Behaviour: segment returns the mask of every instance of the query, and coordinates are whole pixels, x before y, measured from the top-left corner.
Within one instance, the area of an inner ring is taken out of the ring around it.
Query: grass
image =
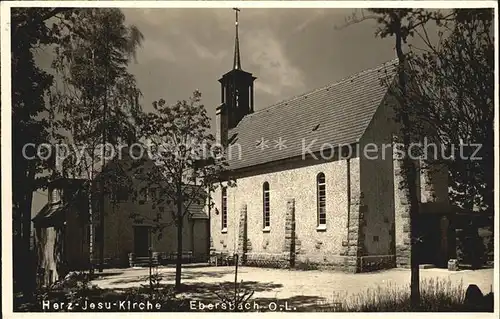
[[[384,286],[379,286],[374,289],[368,289],[361,293],[350,295],[337,294],[333,296],[332,302],[322,304],[318,307],[320,311],[361,312],[401,312],[416,311],[411,309],[410,302],[410,285],[396,285],[391,283]],[[420,307],[417,311],[441,312],[452,311],[462,311],[464,307],[465,290],[462,283],[453,286],[450,280],[431,279],[421,281],[420,287],[421,297],[421,302]]]

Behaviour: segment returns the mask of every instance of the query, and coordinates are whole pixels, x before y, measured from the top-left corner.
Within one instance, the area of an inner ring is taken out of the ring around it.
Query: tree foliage
[[[139,103],[140,91],[137,87],[134,76],[128,72],[127,66],[136,56],[136,51],[143,41],[143,34],[134,26],[125,25],[125,15],[118,9],[81,9],[77,18],[69,23],[62,22],[70,32],[65,32],[62,38],[61,45],[55,48],[56,58],[52,65],[61,79],[61,84],[55,91],[53,101],[62,117],[60,128],[66,132],[65,144],[70,144],[74,147],[68,150],[61,168],[64,175],[88,179],[89,197],[90,247],[89,251],[91,262],[95,259],[94,252],[94,243],[96,235],[103,238],[104,230],[104,202],[105,194],[111,194],[118,184],[130,184],[130,179],[117,177],[122,176],[108,166],[106,161],[120,144],[129,143],[136,139],[136,126],[143,114]],[[103,242],[101,239],[99,265],[103,265]],[[100,183],[93,183],[98,176]],[[96,199],[100,199],[100,205],[96,204]]]
[[[346,21],[346,25],[357,23],[367,19],[375,19],[379,26],[375,35],[382,37],[394,37],[396,53],[399,61],[396,83],[390,83],[391,95],[399,102],[396,111],[396,120],[400,123],[404,152],[402,171],[403,178],[401,187],[405,191],[409,204],[411,223],[411,299],[413,310],[419,306],[419,273],[415,245],[419,242],[417,229],[415,227],[419,204],[417,196],[416,175],[418,169],[410,159],[409,149],[410,143],[417,143],[426,138],[437,146],[431,156],[424,158],[424,168],[432,170],[443,164],[447,168],[450,185],[450,195],[452,203],[470,209],[477,207],[483,210],[491,209],[493,202],[493,65],[494,56],[492,34],[493,10],[456,9],[447,11],[431,10],[415,8],[403,9],[369,9],[370,14],[359,17],[356,13]],[[404,46],[410,38],[418,38],[424,45],[424,49],[409,45],[410,51],[405,53]],[[463,145],[480,145],[479,153],[474,153],[475,149],[469,148],[458,155]],[[442,150],[453,153],[451,157],[442,156]],[[430,23],[434,23],[434,32],[429,31]],[[480,160],[471,158],[475,154]]]
[[[201,102],[201,92],[195,91],[189,100],[180,101],[170,106],[162,99],[153,103],[154,111],[146,114],[141,127],[141,136],[150,157],[146,159],[154,162],[154,169],[139,168],[140,178],[143,183],[143,188],[156,188],[158,195],[155,199],[154,205],[168,207],[172,213],[171,219],[177,228],[177,256],[176,287],[179,288],[180,284],[182,249],[182,229],[187,217],[206,204],[211,204],[210,195],[221,181],[222,175],[227,164],[221,149],[215,142],[215,138],[210,132],[210,119],[205,108]],[[166,217],[160,211],[152,222],[156,230],[160,233],[168,225]]]
[[[37,145],[51,142],[52,129],[54,122],[53,117],[42,117],[53,110],[45,104],[54,80],[53,76],[40,68],[35,61],[35,55],[38,50],[49,45],[57,45],[60,40],[61,25],[55,24],[51,26],[48,21],[56,17],[62,20],[69,20],[73,18],[75,11],[62,8],[12,8],[11,13],[11,31],[12,119],[12,178],[14,182],[13,187],[13,241],[15,254],[14,259],[16,263],[33,264],[29,257],[31,230],[31,209],[33,192],[47,184],[47,177],[45,171],[52,168],[52,163],[49,158],[45,159],[36,156],[34,149],[23,148],[30,143]],[[19,275],[15,270],[14,275],[15,290],[18,283],[23,290],[27,294],[31,272]]]
[[[104,116],[97,114],[105,100],[109,103],[109,113],[106,123],[110,126],[107,130],[108,141],[116,142],[120,139],[132,138],[134,124],[129,121],[141,112],[137,102],[139,93],[135,85],[135,80],[126,70],[127,63],[135,58],[135,50],[143,38],[138,28],[124,25],[124,16],[118,9],[108,9],[28,8],[15,8],[11,10],[12,64],[13,182],[13,227],[15,259],[16,264],[34,264],[29,258],[31,230],[31,210],[33,191],[46,187],[48,180],[57,176],[57,162],[53,156],[40,157],[29,147],[23,155],[23,148],[31,142],[36,147],[44,143],[51,145],[69,140],[68,135],[81,145],[88,143],[98,131],[104,132]],[[53,75],[38,66],[34,58],[39,50],[54,49]],[[25,273],[18,278],[34,281]],[[67,168],[76,162],[67,160]]]
[[[404,52],[406,78],[408,79],[404,94],[397,92],[398,98],[406,110],[399,114],[408,114],[412,120],[412,125],[408,130],[412,140],[428,140],[439,145],[440,149],[432,158],[426,158],[424,169],[444,164],[449,174],[450,199],[453,204],[471,210],[487,211],[493,209],[493,162],[494,76],[493,10],[489,9],[456,9],[444,11],[414,8],[410,9],[370,9],[371,15],[362,16],[368,19],[376,19],[380,25],[375,34],[382,37],[395,36],[396,25],[390,21],[400,21],[401,36],[402,44],[408,44],[408,52]]]
[[[439,21],[440,35],[438,41],[433,43],[425,29],[420,30],[418,35],[426,45],[423,49],[413,48],[408,59],[410,67],[408,72],[413,84],[408,95],[414,116],[433,133],[432,139],[441,145],[445,152],[430,163],[445,164],[449,172],[450,190],[450,198],[454,204],[464,208],[485,211],[493,209],[493,200],[494,180],[493,176],[494,154],[493,144],[494,140],[493,122],[494,118],[494,46],[493,35],[493,11],[488,9],[474,10],[455,9],[452,13],[453,20]],[[416,130],[415,135],[425,136],[429,133]]]
[[[102,160],[102,141],[115,145],[136,139],[135,127],[141,116],[141,109],[138,101],[140,93],[133,75],[128,72],[127,67],[134,57],[144,37],[136,27],[125,25],[125,17],[119,9],[86,9],[81,11],[79,17],[72,26],[73,31],[65,35],[62,45],[55,49],[56,57],[53,66],[62,79],[54,98],[58,111],[65,117],[60,126],[68,133],[69,138],[77,147],[86,148],[88,155],[82,169],[89,176],[100,168],[87,163],[93,160],[95,165]],[[75,159],[69,159],[65,168],[75,167]],[[103,134],[107,135],[103,141]]]

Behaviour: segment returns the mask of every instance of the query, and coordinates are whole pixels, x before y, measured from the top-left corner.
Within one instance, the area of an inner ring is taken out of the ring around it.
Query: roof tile
[[[303,155],[303,145],[307,146],[312,143],[311,152],[319,151],[322,144],[327,143],[334,146],[350,144],[358,142],[369,124],[375,112],[385,96],[387,89],[382,79],[394,75],[397,60],[393,60],[373,69],[367,70],[332,84],[278,103],[264,109],[245,116],[235,128],[229,131],[229,139],[231,143],[232,153],[228,158],[229,168],[233,170]],[[280,138],[282,143],[280,148]]]

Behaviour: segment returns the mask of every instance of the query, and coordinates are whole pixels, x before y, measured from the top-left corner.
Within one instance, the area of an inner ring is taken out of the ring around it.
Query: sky
[[[373,19],[346,26],[346,18],[352,15],[355,9],[241,9],[239,16],[239,33],[242,68],[257,77],[255,84],[255,110],[260,110],[278,102],[332,83],[366,69],[373,68],[384,62],[395,58],[393,38],[383,39],[375,37],[377,25]],[[215,109],[220,103],[220,85],[217,80],[225,73],[232,69],[235,31],[235,15],[233,9],[181,9],[163,8],[151,9],[132,8],[123,10],[126,17],[126,23],[136,25],[145,37],[143,44],[138,50],[136,63],[132,62],[128,70],[134,74],[143,96],[141,103],[145,111],[152,111],[152,102],[161,98],[172,104],[179,100],[188,99],[195,89],[202,93],[202,101],[215,125]],[[38,192],[34,196],[33,213],[37,212],[47,201],[46,193]],[[50,63],[50,52],[41,52],[41,60]]]
[[[368,68],[372,68],[395,57],[393,40],[375,38],[376,23],[372,20],[349,26],[337,31],[335,27],[345,26],[345,18],[353,13],[353,9],[242,9],[239,16],[240,49],[243,69],[257,77],[255,84],[255,110],[262,109],[280,101],[328,84]],[[144,110],[151,110],[152,101],[163,98],[169,103],[188,98],[195,89],[201,90],[203,103],[211,116],[215,116],[215,108],[220,102],[220,87],[218,79],[232,68],[235,32],[234,11],[229,9],[125,9],[126,23],[136,25],[145,36],[145,40],[137,55],[138,61],[130,65],[130,71],[135,75],[144,96],[142,102]]]

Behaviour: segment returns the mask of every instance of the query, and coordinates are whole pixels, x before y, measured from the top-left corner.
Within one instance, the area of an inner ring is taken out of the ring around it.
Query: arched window
[[[222,189],[221,196],[221,226],[222,230],[228,229],[227,228],[227,187],[223,187]]]
[[[266,182],[263,185],[263,227],[265,228],[269,228],[270,226],[270,193],[269,184],[270,183]]]
[[[326,225],[326,182],[324,173],[319,173],[317,176],[317,224],[318,226],[322,225]]]

